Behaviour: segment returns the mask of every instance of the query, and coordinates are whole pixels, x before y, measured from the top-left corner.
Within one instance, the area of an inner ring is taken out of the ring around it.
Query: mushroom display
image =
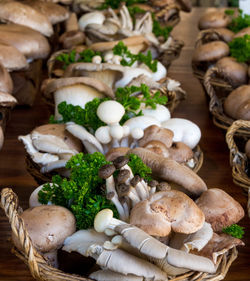
[[[29,234],[33,244],[36,249],[48,260],[49,264],[55,267],[58,267],[57,252],[58,249],[61,248],[66,238],[74,233],[76,229],[75,222],[75,218],[73,214],[67,209],[63,207],[59,206],[47,206],[42,205],[37,207],[27,209],[21,214],[21,218],[24,220],[25,226]],[[13,233],[13,239],[16,246],[20,248],[19,242]]]

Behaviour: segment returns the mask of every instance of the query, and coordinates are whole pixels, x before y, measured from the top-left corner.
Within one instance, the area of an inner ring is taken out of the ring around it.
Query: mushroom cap
[[[129,147],[115,147],[117,148],[112,148],[107,152],[105,156],[107,160],[108,161],[112,161],[116,159],[117,157],[126,155],[127,153],[130,149]]]
[[[193,62],[215,61],[223,57],[228,56],[230,51],[229,48],[229,47],[225,42],[221,41],[214,41],[198,46],[194,51],[192,61],[193,59]]]
[[[166,106],[159,104],[157,104],[155,109],[145,107],[145,105],[141,106],[140,110],[142,110],[143,115],[146,116],[151,116],[155,118],[160,122],[163,122],[171,118],[170,112],[168,108]]]
[[[231,225],[236,223],[244,217],[244,210],[240,204],[235,200],[231,196],[221,189],[215,188],[211,188],[204,192],[196,201],[196,203],[203,212],[204,213],[206,222],[210,223],[212,227],[215,232],[221,232],[223,228]]]
[[[226,15],[224,11],[216,10],[205,13],[202,17],[201,17],[198,24],[200,30],[201,29],[218,28],[222,27],[226,27],[231,21],[230,17],[227,15]]]
[[[17,104],[17,100],[10,94],[6,93],[0,91],[0,106],[5,107],[12,107]]]
[[[62,246],[65,239],[74,233],[76,229],[76,224],[74,215],[67,209],[63,207],[54,205],[43,205],[32,208],[26,209],[21,215],[21,217],[24,221],[26,229],[28,232],[33,244],[38,251],[44,253],[56,250]]]
[[[0,39],[0,61],[3,65],[4,67],[10,71],[23,69],[27,67],[28,65],[27,61],[25,57],[18,49],[11,45],[3,43]],[[0,26],[1,28],[1,24]]]
[[[47,17],[51,24],[53,25],[60,22],[64,21],[69,18],[69,13],[67,9],[60,5],[56,4],[52,2],[48,2],[39,0],[24,0],[26,1],[22,1],[22,3],[31,7],[38,12]]]
[[[13,89],[13,83],[11,78],[8,72],[4,66],[3,66],[0,61],[0,91],[6,93],[12,93]]]
[[[83,150],[81,141],[75,137],[66,130],[66,125],[64,124],[47,124],[35,128],[31,133],[31,137],[34,133],[37,133],[43,135],[47,135],[54,136],[60,140],[61,141],[62,140],[67,146],[70,150],[74,150],[80,152]]]
[[[119,123],[125,113],[125,110],[123,106],[118,102],[113,100],[108,100],[110,101],[105,101],[100,104],[97,109],[97,115],[101,121],[102,121],[107,124]]]
[[[221,36],[225,42],[229,42],[232,41],[232,40],[234,36],[234,32],[228,29],[229,28],[224,28],[223,27],[219,28],[214,28],[213,30],[219,34],[220,36],[221,34]]]
[[[169,152],[167,147],[162,141],[156,140],[152,140],[148,142],[144,145],[143,144],[143,148],[147,149],[151,151],[164,157],[169,157]]]
[[[250,158],[250,139],[246,142],[245,147],[245,152],[247,157]]]
[[[9,22],[27,26],[35,30],[36,30],[44,35],[50,37],[53,33],[53,29],[51,24],[47,18],[46,16],[29,6],[16,1],[12,1],[4,0],[0,2],[0,20],[7,22]]]
[[[6,44],[11,45],[18,49],[22,54],[28,58],[35,59],[42,58],[40,59],[46,58],[49,54],[50,50],[50,46],[47,39],[39,32],[28,27],[23,25],[15,24],[0,24],[0,41]]]
[[[99,169],[98,174],[98,176],[103,179],[106,179],[110,177],[116,170],[115,166],[112,164],[107,164],[103,166]]]
[[[181,9],[186,12],[190,12],[192,9],[192,1],[188,0],[177,0],[177,2],[180,6]]]
[[[140,51],[144,51],[149,45],[149,43],[147,39],[143,36],[142,35],[138,35],[136,36],[130,36],[130,37],[115,41],[105,42],[100,42],[90,45],[90,49],[95,50],[93,51],[98,51],[102,52],[111,50],[121,41],[126,45],[131,52],[136,54],[140,52]]]
[[[236,89],[231,92],[227,97],[224,102],[224,110],[226,114],[234,119],[237,119],[250,120],[250,85],[242,85]]]
[[[167,148],[171,147],[174,135],[173,131],[170,130],[165,128],[160,127],[156,125],[151,125],[144,130],[144,134],[143,138],[140,139],[138,144],[142,147],[146,145],[148,142],[153,141],[159,141],[163,143]]]
[[[216,66],[220,69],[229,77],[230,77],[230,80],[234,86],[235,87],[237,87],[243,84],[247,84],[248,77],[247,72],[248,68],[246,64],[237,62],[235,58],[229,57],[224,57],[217,61]]]
[[[44,95],[49,98],[51,94],[64,87],[68,86],[72,86],[82,84],[90,87],[105,95],[106,96],[113,98],[115,97],[113,92],[111,88],[110,88],[105,84],[103,82],[93,78],[87,77],[71,77],[67,78],[64,78],[54,79],[47,83],[47,84],[44,90]]]
[[[148,116],[138,116],[130,119],[125,122],[124,125],[129,127],[130,129],[130,131],[135,128],[140,128],[144,130],[150,126],[152,125],[156,125],[156,126],[160,127],[160,123],[156,118]]]
[[[233,36],[235,37],[233,38],[242,37],[247,34],[248,35],[250,35],[250,27],[247,27],[241,30]]]
[[[190,234],[195,232],[203,226],[205,219],[203,212],[199,209],[192,199],[182,192],[174,190],[170,190],[168,191],[164,191],[158,192],[150,196],[151,197],[147,200],[142,201],[136,204],[131,211],[130,219],[130,223],[140,228],[146,232],[151,235],[164,237],[170,234],[171,228],[174,232]]]
[[[0,128],[0,151],[2,147],[4,142],[4,135],[3,130],[1,125]]]
[[[168,150],[169,155],[168,157],[178,162],[179,163],[183,163],[193,158],[194,154],[192,150],[189,146],[182,142],[174,142],[170,148]]]

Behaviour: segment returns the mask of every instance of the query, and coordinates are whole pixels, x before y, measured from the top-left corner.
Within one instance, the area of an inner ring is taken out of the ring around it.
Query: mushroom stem
[[[62,160],[55,161],[47,164],[46,166],[42,167],[40,171],[42,172],[40,173],[47,173],[51,172],[51,171],[56,169],[63,168],[65,167],[67,162],[69,161],[67,160],[62,159]]]
[[[139,196],[141,200],[144,200],[148,198],[149,193],[147,192],[146,191],[144,187],[140,181],[135,187],[136,191]]]
[[[107,194],[107,199],[111,200],[111,201],[115,206],[119,214],[120,219],[124,221],[127,221],[128,219],[128,217],[125,211],[124,210],[124,209],[118,198],[117,194],[113,193],[115,192],[110,192],[108,193]]]

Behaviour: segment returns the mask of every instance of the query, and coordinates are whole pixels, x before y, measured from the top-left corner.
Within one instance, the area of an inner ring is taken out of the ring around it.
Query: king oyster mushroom
[[[60,115],[57,108],[59,103],[65,101],[69,104],[78,105],[84,108],[85,104],[95,98],[101,98],[105,96],[112,98],[114,98],[114,94],[111,88],[102,82],[96,79],[88,77],[72,77],[68,78],[53,79],[48,81],[44,87],[44,94],[48,99],[52,99],[53,94],[55,105],[55,119],[57,120],[62,119]]]
[[[35,163],[39,164],[43,173],[49,172],[52,170],[57,169],[64,168],[66,164],[70,157],[82,151],[82,146],[80,141],[69,133],[65,128],[66,128],[64,124],[48,124],[36,128],[29,134],[25,136],[19,136],[19,140],[23,142],[25,146],[27,152]]]
[[[4,0],[0,2],[0,20],[4,22],[13,23],[23,25],[31,28],[37,31],[42,33],[44,35],[50,37],[53,33],[53,29],[51,24],[46,16],[29,6],[19,2],[15,1],[12,1]]]

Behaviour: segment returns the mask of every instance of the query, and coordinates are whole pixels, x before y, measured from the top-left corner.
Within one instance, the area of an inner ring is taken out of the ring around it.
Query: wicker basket
[[[49,281],[90,281],[91,279],[78,276],[73,274],[69,274],[48,265],[46,261],[37,251],[34,247],[28,233],[25,228],[25,225],[20,215],[22,211],[18,204],[18,199],[15,193],[10,188],[6,188],[1,191],[1,206],[4,210],[6,215],[9,219],[13,235],[15,235],[21,246],[21,250],[18,250],[14,247],[12,251],[16,256],[25,262],[28,266],[32,275],[36,280]],[[219,258],[217,262],[218,267],[215,274],[211,274],[200,272],[194,272],[192,271],[173,278],[169,277],[169,280],[178,281],[215,281],[224,279],[232,263],[237,257],[237,251],[235,247],[221,256]]]
[[[58,173],[54,172],[43,174],[40,171],[41,167],[31,159],[31,158],[27,153],[26,155],[25,161],[26,163],[26,168],[28,172],[34,179],[39,185],[41,185],[48,182],[51,182],[53,175],[55,175]],[[204,156],[202,151],[199,146],[196,146],[193,151],[194,153],[194,166],[192,169],[196,174],[200,169],[203,163],[203,160]]]
[[[235,120],[226,115],[223,110],[223,105],[225,98],[225,97],[222,93],[219,97],[216,93],[217,93],[214,87],[211,83],[211,80],[214,74],[216,74],[222,76],[225,74],[215,67],[212,67],[206,72],[204,80],[204,86],[208,95],[210,99],[209,106],[209,110],[213,116],[213,121],[216,126],[225,130],[227,130],[232,124]],[[243,129],[239,129],[237,132],[238,137],[239,136],[246,137],[250,137],[250,130]]]
[[[250,188],[250,178],[247,174],[246,169],[247,169],[248,161],[247,157],[245,153],[240,151],[239,148],[236,143],[234,137],[240,129],[244,128],[244,129],[249,131],[250,133],[250,121],[238,120],[237,120],[228,128],[226,136],[226,140],[230,151],[230,164],[232,167],[232,174],[234,183],[244,188],[247,192]],[[243,144],[244,145],[247,140],[246,138]]]

